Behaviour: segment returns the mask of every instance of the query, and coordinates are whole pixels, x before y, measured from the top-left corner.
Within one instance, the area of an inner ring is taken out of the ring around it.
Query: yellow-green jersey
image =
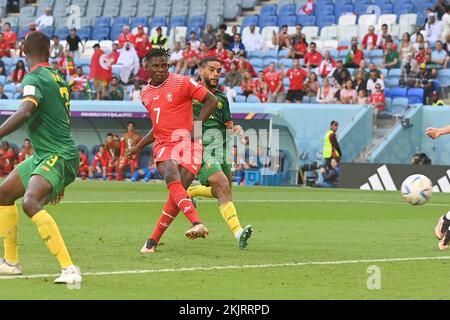
[[[44,159],[50,156],[55,156],[67,160],[76,159],[79,155],[76,145],[70,131],[70,103],[69,86],[60,75],[57,70],[44,63],[36,66],[25,76],[22,82],[23,94],[23,100],[29,101],[35,104],[36,108],[30,118],[26,121],[25,125],[27,133],[35,150],[35,159]]]

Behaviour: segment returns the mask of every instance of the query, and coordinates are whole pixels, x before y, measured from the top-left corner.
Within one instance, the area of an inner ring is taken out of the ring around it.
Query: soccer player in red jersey
[[[1,166],[0,171],[1,169],[1,175],[7,175],[11,173],[14,167],[16,160],[16,155],[14,149],[10,147],[10,145],[8,142],[4,141],[0,150],[0,162]]]
[[[142,138],[140,135],[135,132],[135,122],[130,121],[127,126],[127,130],[128,132],[123,135],[120,141],[120,148],[119,171],[117,180],[124,180],[124,172],[125,168],[129,165],[130,167],[131,175],[133,175],[135,170],[139,168],[139,162],[138,158],[132,160],[128,160],[126,156],[126,152],[131,148],[137,145]]]
[[[107,170],[108,180],[111,181],[113,180],[113,171],[115,168],[116,174],[116,178],[120,177],[119,176],[119,170],[118,170],[120,154],[120,138],[116,135],[111,134],[113,133],[109,133],[108,132],[106,141],[105,146],[106,149],[109,154],[109,161]]]
[[[304,81],[308,74],[300,66],[298,59],[293,59],[293,67],[286,72],[286,76],[290,81],[290,86],[288,92],[286,96],[286,100],[292,103],[295,102],[301,102],[305,93],[304,92]]]
[[[194,128],[192,100],[203,102],[204,106],[199,118],[200,122],[206,121],[216,109],[218,102],[217,98],[206,89],[188,77],[174,74],[168,72],[169,64],[168,65],[169,55],[166,49],[152,49],[143,60],[150,77],[150,82],[141,92],[143,104],[149,112],[153,129],[140,141],[136,147],[130,149],[127,154],[129,158],[133,159],[148,145],[154,141],[153,152],[158,170],[166,182],[169,192],[169,196],[153,233],[147,241],[141,251],[143,253],[150,253],[155,251],[160,238],[181,210],[194,227],[186,231],[186,236],[191,239],[208,236],[208,230],[202,223],[194,206],[186,190],[190,185],[201,167],[202,161],[202,155],[201,138],[202,132],[200,123]]]
[[[87,178],[89,170],[89,162],[88,157],[84,152],[83,150],[80,150],[79,155],[80,153],[80,158],[79,173],[81,176],[82,180],[84,180]]]
[[[89,177],[91,180],[94,176],[94,171],[102,175],[103,180],[107,180],[107,169],[109,165],[110,159],[110,154],[109,152],[105,150],[105,146],[100,144],[99,149],[99,150],[96,154],[94,159],[93,164],[89,169]]]
[[[34,153],[34,150],[31,144],[31,143],[30,139],[26,138],[24,141],[24,143],[23,147],[20,151],[18,157],[18,163],[16,164],[19,164],[25,160],[29,157]]]

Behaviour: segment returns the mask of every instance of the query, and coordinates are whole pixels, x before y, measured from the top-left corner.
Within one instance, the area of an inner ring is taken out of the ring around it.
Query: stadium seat
[[[185,26],[186,24],[186,17],[184,16],[175,16],[171,18],[170,29],[177,26]]]
[[[102,16],[95,19],[93,26],[94,28],[97,27],[109,27],[110,25],[111,18],[106,16]]]
[[[351,26],[356,25],[357,17],[356,15],[352,15],[346,14],[344,15],[340,15],[339,19],[338,20],[338,25],[341,26]]]
[[[65,27],[64,27],[60,29],[59,28],[56,32],[57,37],[58,36],[60,40],[65,39],[70,35],[70,31],[69,28]]]
[[[420,88],[410,88],[407,93],[409,104],[423,104],[424,96],[424,89]]]
[[[408,98],[402,97],[395,97],[397,98],[393,98],[392,103],[391,110],[391,114],[395,115],[396,116],[400,116],[404,114],[408,107]]]
[[[248,16],[244,17],[243,23],[242,24],[242,28],[244,28],[251,25],[258,25],[259,17],[260,16],[254,15],[252,16]]]
[[[16,93],[17,91],[17,85],[13,83],[8,83],[4,85],[4,91],[13,92],[11,93]]]
[[[263,68],[264,66],[263,60],[259,58],[251,58],[250,60],[249,58],[249,63],[255,68]]]
[[[393,5],[390,3],[385,3],[380,6],[380,13],[383,14],[392,14],[393,12]]]
[[[297,23],[303,25],[304,27],[307,26],[315,26],[316,21],[316,17],[311,15],[297,15]]]
[[[321,28],[335,24],[335,17],[332,15],[323,15],[318,18],[316,23],[319,28]]]
[[[278,51],[276,50],[268,50],[263,52],[262,53],[262,57],[265,58],[270,58],[277,59],[278,57]]]
[[[278,26],[280,27],[284,25],[293,26],[295,26],[297,22],[297,17],[294,15],[290,16],[280,16],[280,18],[278,20]]]
[[[138,26],[139,25],[143,25],[147,27],[148,27],[148,18],[144,16],[140,16],[138,17],[132,18],[130,27],[131,27],[132,30],[133,28]]]
[[[249,95],[247,98],[247,101],[245,102],[250,103],[260,103],[260,99],[256,96],[252,94],[253,95]]]
[[[270,16],[277,15],[277,5],[273,4],[271,5],[264,5],[261,9],[260,14],[261,18],[263,16]]]
[[[83,27],[79,29],[77,33],[80,38],[83,39],[92,39],[91,36],[91,31],[92,31],[91,27]],[[107,30],[109,30],[109,27],[105,27]],[[107,33],[106,37],[108,37],[109,31]]]
[[[115,26],[122,27],[129,24],[129,17],[125,16],[120,16],[116,18],[115,18],[112,24],[112,27],[117,27]]]
[[[245,103],[246,101],[246,96],[239,94],[235,97],[236,104],[237,103]],[[237,87],[235,88],[239,88],[241,87]]]
[[[391,93],[390,96],[395,99],[395,98],[400,97],[407,97],[407,90],[406,88],[396,87],[391,89]]]
[[[339,25],[338,28],[338,38],[340,41],[345,40],[351,40],[352,37],[358,36],[358,27],[355,25]]]
[[[284,5],[279,7],[279,10],[278,15],[281,16],[295,15],[296,11],[296,8],[294,4],[286,4]]]
[[[99,27],[101,28],[96,28],[92,30],[92,39],[100,41],[103,40],[110,39],[110,28],[108,27]]]
[[[259,24],[260,28],[263,28],[267,26],[276,26],[277,24],[278,19],[277,16],[261,16],[259,19]]]
[[[162,26],[166,26],[167,24],[167,17],[165,16],[155,16],[157,17],[153,17],[150,24],[150,29],[152,29],[156,27]]]
[[[365,28],[365,30],[366,32],[369,25],[374,25],[374,27],[377,23],[377,15],[373,14],[365,14],[358,17],[358,25]]]

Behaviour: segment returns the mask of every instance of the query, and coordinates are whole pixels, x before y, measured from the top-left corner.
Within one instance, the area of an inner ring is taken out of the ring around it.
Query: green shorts
[[[18,165],[18,171],[22,182],[26,190],[32,176],[37,175],[41,176],[49,182],[52,186],[52,191],[51,200],[55,198],[59,194],[70,184],[74,181],[77,175],[80,161],[79,158],[68,160],[63,159],[56,156],[50,156],[41,160],[38,159],[33,155]]]
[[[202,166],[200,170],[197,175],[197,177],[201,184],[205,186],[209,186],[208,178],[217,172],[223,171],[226,176],[231,176],[232,172],[231,169],[231,165],[228,160],[226,156],[223,155],[222,149],[214,149],[218,151],[216,153],[214,150],[212,155],[208,155],[208,149],[207,151],[208,146],[205,146],[205,151],[202,162]]]

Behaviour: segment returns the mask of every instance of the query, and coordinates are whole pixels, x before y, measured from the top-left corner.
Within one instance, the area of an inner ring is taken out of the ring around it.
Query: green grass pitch
[[[449,195],[434,194],[430,203],[420,207],[414,207],[403,202],[398,192],[368,192],[351,190],[320,190],[293,188],[253,188],[237,187],[233,189],[241,224],[253,224],[255,231],[248,250],[240,250],[222,218],[215,201],[200,201],[199,213],[210,230],[209,239],[188,240],[184,235],[190,223],[180,214],[164,237],[157,253],[145,256],[138,252],[155,225],[167,195],[165,187],[160,184],[87,182],[79,181],[67,189],[65,200],[59,206],[47,208],[58,223],[74,261],[86,274],[81,288],[75,289],[54,285],[52,281],[59,270],[56,260],[47,251],[31,221],[20,214],[19,237],[21,261],[27,278],[8,279],[0,278],[1,299],[445,299],[450,297],[450,290],[446,281],[450,276],[449,253],[439,251],[433,231],[438,217],[450,208]],[[368,269],[371,265],[380,269],[380,289],[368,289],[367,283],[371,274]]]

